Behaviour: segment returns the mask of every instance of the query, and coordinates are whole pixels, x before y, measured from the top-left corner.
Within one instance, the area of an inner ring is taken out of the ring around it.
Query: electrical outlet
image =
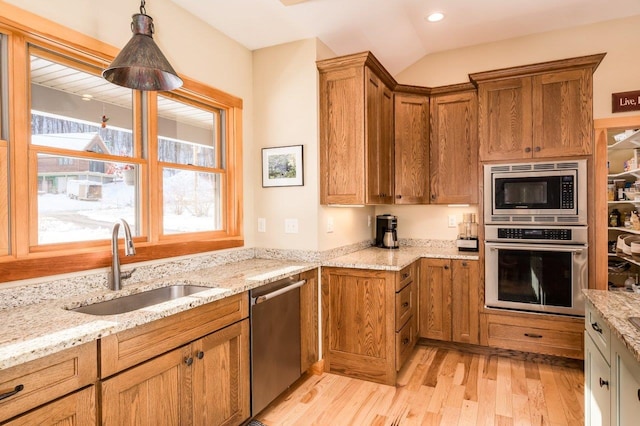
[[[298,219],[296,218],[288,218],[290,219],[285,219],[285,233],[294,233],[294,234],[299,232],[298,225]]]
[[[264,233],[265,231],[266,233],[266,218],[258,218],[258,232]]]
[[[327,233],[331,233],[334,232],[334,221],[333,217],[328,217],[327,222],[327,227],[326,229]]]
[[[457,220],[456,215],[448,215],[448,227],[451,228],[456,227],[457,225]]]

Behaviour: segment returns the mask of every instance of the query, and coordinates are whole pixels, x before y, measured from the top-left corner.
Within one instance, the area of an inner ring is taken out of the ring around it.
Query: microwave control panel
[[[561,209],[574,209],[574,182],[573,176],[563,176],[561,183]]]
[[[498,239],[539,240],[545,240],[568,241],[572,240],[572,230],[560,228],[559,229],[541,228],[498,228]]]

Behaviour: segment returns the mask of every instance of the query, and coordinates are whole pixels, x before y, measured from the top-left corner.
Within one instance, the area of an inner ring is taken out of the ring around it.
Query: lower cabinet
[[[438,340],[475,344],[479,343],[479,271],[478,260],[422,259],[420,267],[419,292],[419,333],[420,337]]]
[[[96,425],[96,396],[95,385],[84,389],[47,404],[28,413],[3,424],[9,426],[25,426],[40,425],[63,426],[87,426]]]
[[[128,370],[102,382],[102,418],[104,426],[125,424],[148,425],[238,425],[249,416],[248,408],[249,382],[249,333],[248,318]]]
[[[397,372],[410,354],[417,340],[416,301],[415,282],[417,278],[417,264],[415,263],[397,272],[359,269],[328,267],[322,267],[322,295],[323,355],[325,362],[325,370],[334,373],[395,386]]]
[[[611,424],[621,426],[638,424],[640,420],[640,365],[621,341],[616,338],[612,340],[611,349],[611,390],[612,394],[611,407]],[[591,425],[597,425],[593,421]]]
[[[585,350],[584,357],[585,379],[585,424],[606,426],[610,425],[611,412],[610,407],[611,394],[610,387],[610,367],[608,361],[600,352],[590,336],[585,333]]]
[[[100,398],[103,426],[128,424],[150,425],[238,425],[250,417],[248,294],[241,293],[128,330],[105,337],[101,340],[100,363]]]

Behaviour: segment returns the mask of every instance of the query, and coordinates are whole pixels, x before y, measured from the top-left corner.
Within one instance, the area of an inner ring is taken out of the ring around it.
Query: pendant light
[[[141,0],[140,13],[132,16],[131,30],[133,35],[129,42],[127,43],[108,68],[103,71],[102,75],[109,82],[132,89],[146,91],[169,91],[180,87],[183,82],[153,40],[154,27],[152,18],[146,14],[145,5],[145,0]]]

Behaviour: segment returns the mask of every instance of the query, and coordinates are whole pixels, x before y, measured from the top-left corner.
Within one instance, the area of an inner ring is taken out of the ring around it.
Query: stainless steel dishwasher
[[[292,384],[301,376],[300,351],[300,292],[299,287],[306,283],[296,275],[258,288],[250,291],[251,359],[251,396],[252,416],[257,414]]]

